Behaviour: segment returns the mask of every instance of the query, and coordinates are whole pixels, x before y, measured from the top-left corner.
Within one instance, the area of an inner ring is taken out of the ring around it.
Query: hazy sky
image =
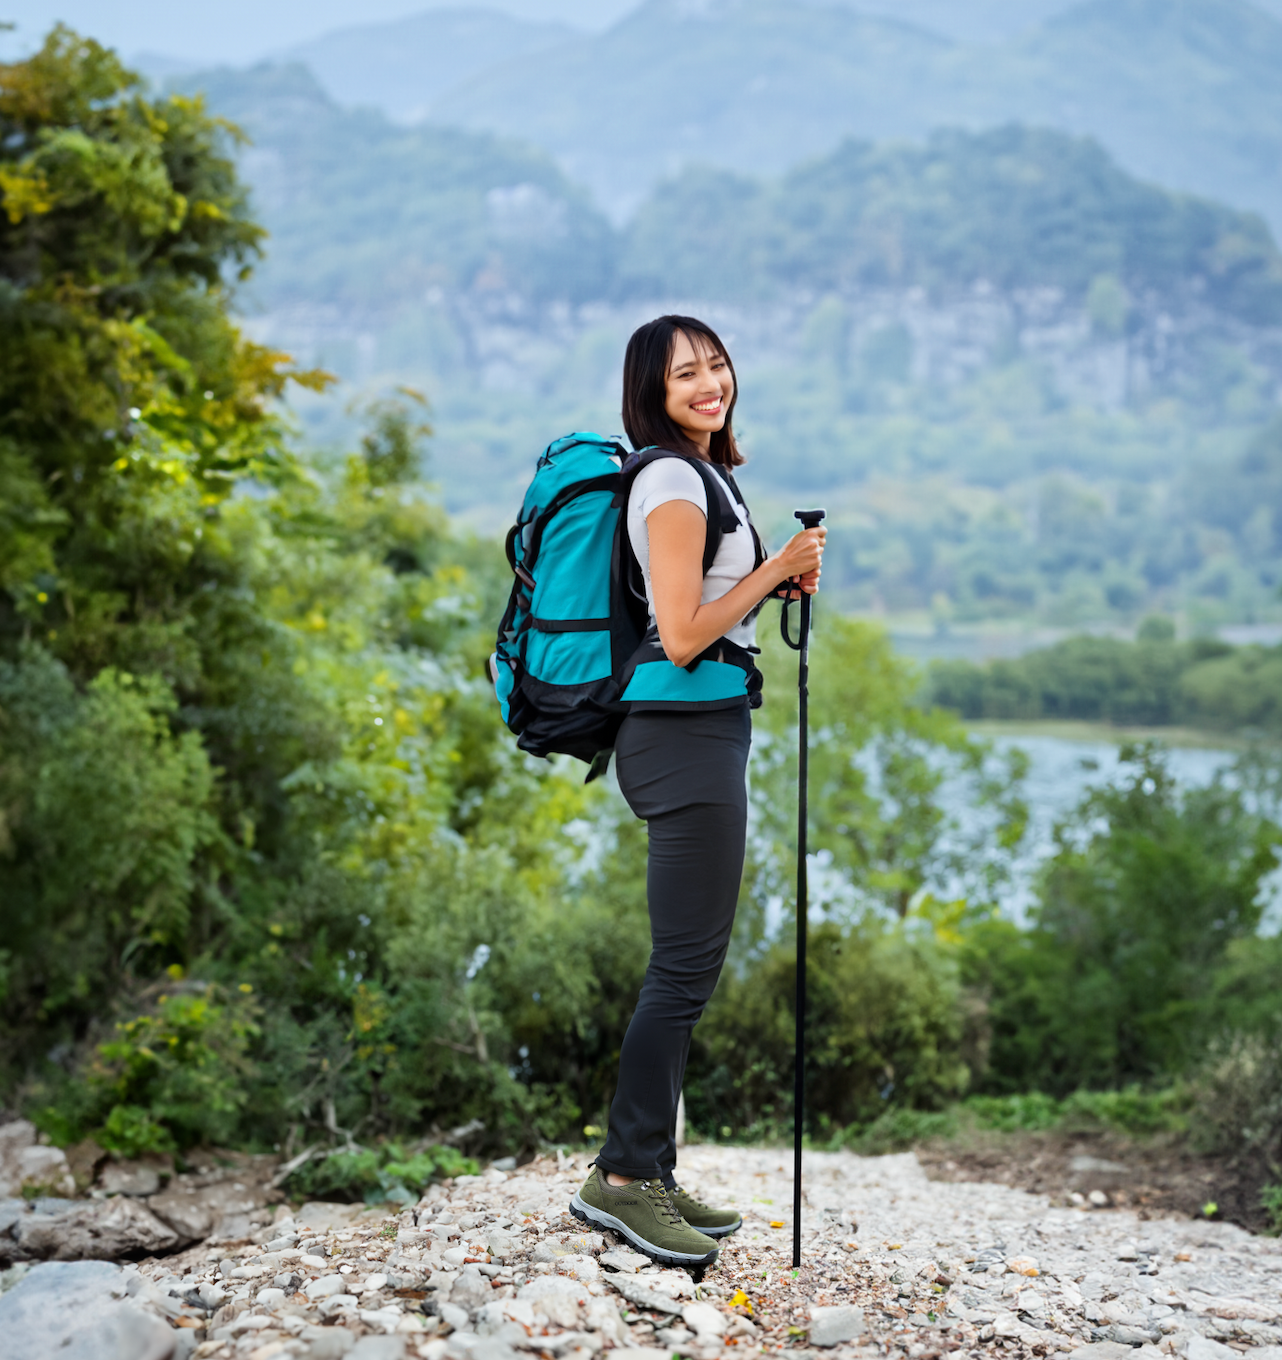
[[[115,47],[128,57],[140,52],[158,53],[199,63],[228,62],[240,64],[340,27],[398,18],[430,9],[454,6],[414,0],[222,0],[197,4],[187,0],[0,0],[0,20],[16,23],[16,33],[0,35],[0,52],[11,57],[31,48],[56,20]],[[488,0],[488,7],[532,19],[558,20],[587,28],[604,27],[631,8],[637,0]]]

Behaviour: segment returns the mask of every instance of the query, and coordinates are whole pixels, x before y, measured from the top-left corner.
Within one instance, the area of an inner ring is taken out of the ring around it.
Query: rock
[[[821,1347],[831,1347],[844,1342],[857,1340],[866,1330],[863,1311],[853,1306],[812,1307],[809,1334],[810,1344]]]
[[[1010,1272],[1031,1278],[1039,1276],[1040,1272],[1037,1259],[1030,1256],[1017,1256],[1010,1259],[1007,1263],[1007,1267]]]
[[[571,1296],[560,1294],[549,1294],[539,1299],[533,1304],[536,1317],[542,1316],[548,1324],[563,1328],[577,1328],[580,1321],[578,1300]]]
[[[563,1271],[570,1271],[581,1281],[588,1282],[600,1278],[601,1272],[598,1262],[594,1257],[577,1254],[561,1258],[557,1266]]]
[[[364,1204],[346,1204],[322,1202],[307,1202],[295,1215],[295,1227],[301,1233],[327,1232],[349,1226],[365,1209]]]
[[[463,1265],[471,1253],[468,1247],[460,1246],[442,1252],[442,1260],[445,1264],[457,1267]]]
[[[1088,1201],[1093,1207],[1100,1208],[1108,1207],[1109,1201],[1107,1194],[1098,1189],[1092,1189],[1087,1196]]]
[[[19,1246],[29,1257],[67,1261],[87,1259],[112,1260],[133,1255],[154,1254],[172,1250],[180,1242],[173,1230],[141,1204],[128,1198],[120,1197],[101,1201],[59,1202],[55,1212],[41,1212],[42,1205],[49,1202],[36,1201],[35,1211],[19,1220],[15,1232]]]
[[[1096,1341],[1118,1343],[1125,1346],[1134,1347],[1155,1343],[1160,1339],[1160,1333],[1128,1324],[1114,1323],[1106,1328],[1095,1329],[1092,1334]]]
[[[1240,1360],[1239,1353],[1225,1344],[1191,1332],[1182,1353],[1186,1360],[1231,1360]]]
[[[254,1300],[256,1305],[271,1309],[279,1308],[286,1302],[287,1296],[285,1290],[274,1287],[268,1287],[259,1290]]]
[[[532,1255],[532,1260],[536,1262],[556,1262],[562,1258],[571,1256],[575,1254],[570,1248],[566,1247],[555,1241],[543,1241],[536,1246]]]
[[[668,1295],[649,1289],[634,1277],[622,1276],[608,1276],[605,1281],[613,1289],[637,1308],[664,1313],[675,1316],[681,1314],[681,1305]]]
[[[248,1236],[256,1219],[269,1220],[266,1210],[271,1189],[269,1182],[247,1176],[240,1166],[234,1166],[175,1176],[164,1190],[147,1198],[147,1207],[172,1228],[182,1242],[200,1241],[212,1235],[225,1237]]]
[[[95,1187],[108,1195],[120,1194],[142,1198],[158,1194],[162,1186],[162,1180],[168,1180],[174,1173],[171,1159],[154,1154],[137,1160],[109,1160],[101,1167]]]
[[[582,1284],[565,1276],[559,1275],[543,1275],[524,1285],[518,1290],[517,1297],[521,1299],[536,1300],[555,1295],[563,1295],[584,1300],[588,1297],[588,1291]]]
[[[441,1320],[452,1328],[456,1332],[465,1330],[470,1322],[469,1314],[464,1308],[449,1302],[443,1302],[438,1305],[438,1310]]]
[[[1133,1360],[1133,1347],[1113,1341],[1098,1341],[1078,1348],[1072,1352],[1074,1360]]]
[[[0,1297],[0,1325],[6,1360],[118,1360],[172,1360],[179,1335],[167,1325],[117,1294],[123,1293],[121,1268],[104,1261],[82,1261],[73,1263],[49,1262],[31,1268],[16,1286]]]
[[[318,1300],[338,1295],[344,1293],[346,1288],[345,1278],[340,1274],[332,1274],[315,1279],[306,1285],[303,1292],[310,1300]]]
[[[358,1341],[354,1347],[347,1353],[349,1360],[402,1360],[405,1354],[405,1342],[402,1336],[367,1336]]]
[[[300,1339],[307,1345],[306,1360],[339,1360],[350,1353],[356,1343],[353,1333],[341,1327],[306,1326],[300,1334]]]
[[[607,1340],[621,1344],[627,1336],[627,1330],[617,1306],[610,1299],[603,1297],[593,1297],[588,1300],[585,1310],[585,1323],[592,1331],[601,1333]]]
[[[638,1272],[650,1264],[649,1258],[640,1253],[624,1248],[616,1248],[602,1254],[599,1258],[599,1265],[627,1274]]]
[[[319,1310],[323,1316],[332,1316],[337,1313],[356,1309],[359,1302],[356,1296],[346,1293],[340,1293],[321,1300]]]
[[[36,1127],[27,1120],[16,1120],[0,1125],[0,1198],[20,1197],[24,1190],[38,1190],[53,1194],[74,1195],[76,1191],[75,1181],[62,1149],[38,1144]]]
[[[449,1302],[470,1312],[479,1308],[493,1299],[494,1292],[487,1278],[482,1275],[474,1264],[466,1267],[454,1282],[449,1295]]]
[[[722,1336],[726,1330],[727,1318],[713,1305],[702,1302],[686,1303],[681,1310],[683,1321],[703,1340]]]
[[[0,1199],[0,1240],[11,1236],[19,1220],[30,1211],[30,1205],[26,1200],[17,1198]]]

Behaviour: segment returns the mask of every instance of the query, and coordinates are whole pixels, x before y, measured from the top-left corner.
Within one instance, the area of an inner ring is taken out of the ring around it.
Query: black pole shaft
[[[796,933],[794,1143],[793,1264],[794,1269],[801,1266],[802,1180],[802,1151],[804,1120],[807,983],[808,888],[807,877],[808,763],[808,654],[811,614],[811,596],[803,593],[801,597],[799,668],[799,733]]]

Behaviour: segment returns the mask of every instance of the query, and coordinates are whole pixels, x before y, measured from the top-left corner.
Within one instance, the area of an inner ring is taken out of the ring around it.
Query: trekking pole
[[[807,965],[806,954],[808,929],[807,840],[808,799],[808,653],[811,624],[811,595],[802,592],[800,602],[800,630],[798,643],[793,644],[788,632],[787,613],[790,601],[785,600],[781,616],[781,630],[784,642],[799,653],[798,691],[799,696],[798,836],[797,841],[794,1113],[793,1268],[800,1268],[801,1262],[802,1175],[802,1149],[804,1121],[806,1016],[807,1002]],[[804,529],[815,528],[825,517],[825,509],[794,511]]]

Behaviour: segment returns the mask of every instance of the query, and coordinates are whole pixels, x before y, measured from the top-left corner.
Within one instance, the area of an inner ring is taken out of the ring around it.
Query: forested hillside
[[[340,110],[302,68],[266,68],[250,73],[217,72],[196,82],[254,138],[241,161],[272,239],[272,255],[241,298],[255,334],[374,391],[405,382],[430,394],[440,435],[435,471],[448,506],[493,531],[512,513],[535,452],[567,428],[617,428],[619,359],[630,328],[661,308],[703,311],[732,339],[743,387],[740,422],[752,460],[745,474],[767,521],[786,522],[795,496],[824,496],[837,525],[829,578],[842,604],[950,622],[1004,617],[1060,625],[1133,620],[1154,609],[1186,613],[1191,627],[1273,618],[1279,560],[1269,434],[1282,374],[1282,261],[1259,217],[1134,180],[1091,141],[1013,126],[982,133],[941,132],[919,144],[849,143],[772,181],[713,170],[691,171],[661,184],[619,229],[541,153],[522,143],[428,125],[400,129],[373,113]],[[353,437],[343,400],[308,398],[300,407],[321,442]]]

